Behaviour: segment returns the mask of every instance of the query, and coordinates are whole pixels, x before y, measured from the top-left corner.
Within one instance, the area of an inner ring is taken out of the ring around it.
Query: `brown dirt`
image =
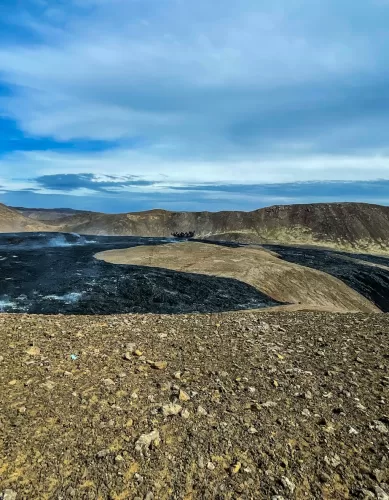
[[[130,315],[103,317],[0,315],[1,366],[0,375],[0,492],[9,488],[18,494],[17,499],[260,499],[308,499],[387,498],[389,477],[389,321],[387,315],[301,313],[260,313],[180,316]],[[141,435],[153,432],[156,439],[140,453],[136,445]],[[71,354],[79,356],[73,362]]]
[[[339,280],[325,273],[281,260],[273,253],[259,248],[231,248],[191,242],[156,246],[143,246],[121,250],[113,250],[97,254],[96,258],[115,264],[127,264],[166,268],[172,270],[233,278],[248,283],[277,301],[298,304],[303,309],[319,307],[325,308],[330,311],[349,312],[379,312],[378,308],[365,298]]]

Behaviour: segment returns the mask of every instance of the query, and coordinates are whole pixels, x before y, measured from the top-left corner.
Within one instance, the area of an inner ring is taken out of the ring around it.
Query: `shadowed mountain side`
[[[19,232],[26,232],[43,231],[48,230],[44,223],[36,220],[33,220],[23,215],[17,211],[9,208],[1,203],[0,206],[0,233]]]
[[[350,251],[381,253],[389,252],[389,207],[362,203],[318,203],[320,204],[273,206],[249,212],[230,211],[214,212],[174,212],[158,210],[120,214],[108,214],[89,212],[78,212],[72,215],[63,210],[54,210],[51,218],[49,211],[31,211],[24,209],[26,214],[35,218],[40,217],[54,229],[58,231],[88,234],[123,235],[166,237],[175,232],[195,231],[197,238],[202,238],[250,243],[272,243],[325,246]],[[58,218],[62,214],[67,216]]]
[[[125,264],[163,268],[190,273],[198,273],[215,276],[233,278],[250,285],[265,294],[280,302],[300,304],[302,308],[324,307],[331,311],[349,311],[378,312],[377,308],[369,301],[337,279],[325,273],[285,262],[272,254],[262,249],[244,248],[232,248],[200,243],[181,243],[159,246],[146,246],[134,248],[107,251],[96,255],[96,258],[116,264]]]
[[[374,256],[354,254],[348,254],[326,250],[322,250],[311,248],[301,248],[273,245],[265,245],[265,248],[277,253],[283,259],[288,262],[305,266],[317,270],[323,271],[339,279],[347,285],[355,290],[372,302],[384,312],[389,312],[389,258]]]

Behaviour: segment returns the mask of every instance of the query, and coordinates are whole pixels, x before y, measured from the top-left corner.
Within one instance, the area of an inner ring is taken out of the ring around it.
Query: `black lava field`
[[[278,303],[249,285],[236,280],[140,266],[117,265],[103,262],[94,258],[95,253],[111,249],[126,248],[142,245],[158,245],[170,243],[171,239],[155,238],[88,236],[58,233],[20,233],[16,234],[0,234],[0,312],[51,314],[108,314],[131,313],[165,313],[218,312],[245,309],[253,309],[277,305]]]
[[[86,236],[64,233],[17,233],[13,234],[0,234],[0,312],[40,314],[99,314],[144,313],[171,314],[199,312],[207,313],[260,308],[281,304],[252,287],[237,280],[142,266],[110,264],[93,258],[96,253],[107,250],[133,247],[143,245],[162,245],[176,240],[168,238],[157,238]],[[389,312],[389,258],[362,254],[354,254],[318,248],[277,245],[263,245],[263,247],[276,252],[283,260],[323,271],[339,279],[372,302],[384,312]],[[228,246],[246,246],[233,243],[206,242]]]

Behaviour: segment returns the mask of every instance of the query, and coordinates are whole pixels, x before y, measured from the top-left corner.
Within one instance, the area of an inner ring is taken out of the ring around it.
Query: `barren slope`
[[[375,253],[389,253],[389,207],[359,203],[323,203],[321,204],[274,206],[250,212],[227,211],[221,212],[171,212],[159,209],[133,213],[115,214],[76,211],[72,212],[64,209],[52,210],[39,210],[17,209],[22,213],[49,225],[53,231],[74,232],[83,234],[147,236],[164,237],[170,236],[172,232],[195,231],[198,238],[256,243],[273,243],[324,246],[351,251],[359,251]]]
[[[380,311],[373,304],[337,279],[325,273],[283,261],[265,250],[255,248],[232,248],[222,247],[201,243],[180,243],[157,246],[147,246],[118,250],[112,250],[98,254],[96,258],[116,264],[130,264],[134,265],[165,268],[177,271],[233,278],[248,283],[267,295],[278,301],[299,304],[304,308],[311,307],[324,307],[329,310],[375,312]]]
[[[73,216],[79,213],[85,213],[85,212],[72,209],[61,208],[53,209],[37,209],[33,208],[13,207],[9,207],[17,211],[26,217],[46,223],[55,223],[60,220],[64,219],[69,216]]]
[[[216,240],[229,240],[245,242],[276,242],[290,244],[304,244],[321,245],[353,251],[385,252],[389,251],[389,207],[357,203],[323,204],[275,206],[249,212],[226,211],[222,212],[172,212],[160,210],[123,214],[106,214],[87,212],[77,214],[57,221],[59,230],[91,234],[150,236],[169,236],[172,232],[194,230],[198,238],[210,238]]]
[[[4,233],[21,232],[26,232],[43,231],[48,229],[43,223],[33,220],[20,214],[18,211],[11,209],[4,205],[0,203],[0,232]]]
[[[322,245],[351,251],[356,250],[374,252],[389,251],[389,207],[362,203],[324,203],[320,204],[277,206],[261,209],[256,212],[257,223],[261,237],[271,241],[284,241],[285,243]]]

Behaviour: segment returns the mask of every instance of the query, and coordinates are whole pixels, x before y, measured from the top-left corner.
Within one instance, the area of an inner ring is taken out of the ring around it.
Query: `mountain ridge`
[[[33,212],[33,223],[46,225],[49,231],[57,231],[104,235],[125,235],[159,237],[169,237],[175,231],[195,231],[197,238],[202,239],[235,241],[245,243],[273,243],[324,246],[341,250],[381,253],[389,253],[389,207],[380,205],[350,202],[328,203],[281,205],[275,205],[248,212],[240,211],[200,212],[181,212],[156,209],[145,211],[114,214],[86,211],[69,211],[61,218],[66,209],[53,209],[57,216],[50,217],[50,209],[44,209],[44,218],[37,209],[33,210],[20,208],[16,210],[8,208],[28,220]],[[0,231],[4,231],[0,216]]]

